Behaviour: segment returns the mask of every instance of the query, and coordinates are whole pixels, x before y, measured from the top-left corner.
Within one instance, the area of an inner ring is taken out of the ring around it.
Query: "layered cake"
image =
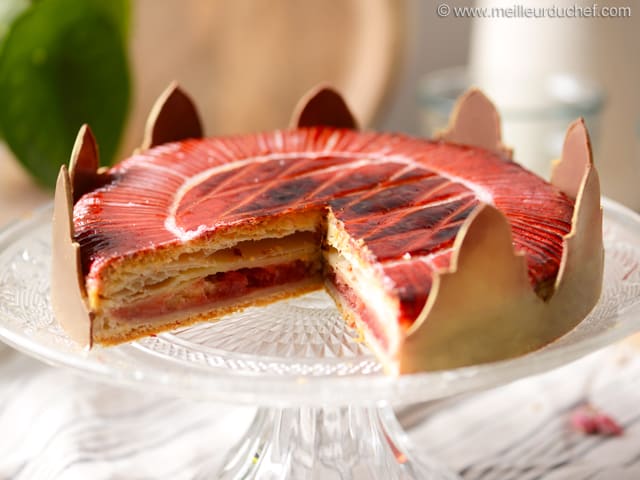
[[[290,129],[257,134],[204,138],[193,103],[175,86],[165,93],[152,112],[143,149],[110,169],[98,169],[97,147],[87,126],[79,134],[69,170],[63,167],[58,181],[54,222],[54,265],[53,304],[60,323],[79,343],[112,345],[199,321],[209,321],[246,307],[265,304],[324,287],[333,298],[346,321],[358,328],[391,373],[404,373],[454,367],[504,358],[537,349],[571,329],[589,312],[599,297],[603,262],[598,180],[583,122],[577,121],[569,128],[563,154],[549,183],[520,167],[500,140],[498,113],[477,89],[461,97],[449,128],[433,141],[396,134],[357,131],[353,116],[340,96],[331,89],[319,89],[301,103]]]

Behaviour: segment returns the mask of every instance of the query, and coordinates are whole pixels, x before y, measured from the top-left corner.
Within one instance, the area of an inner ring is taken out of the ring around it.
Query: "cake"
[[[82,345],[112,345],[200,321],[210,321],[249,306],[262,305],[325,287],[348,322],[362,331],[365,339],[390,373],[408,373],[456,367],[511,357],[537,349],[572,329],[592,309],[600,294],[603,260],[599,185],[584,124],[580,119],[569,126],[563,152],[549,183],[512,162],[511,151],[501,143],[498,113],[488,99],[476,89],[460,98],[448,129],[432,141],[393,133],[360,132],[344,100],[332,88],[318,88],[301,101],[290,129],[254,134],[203,138],[199,117],[192,102],[175,84],[160,97],[149,119],[142,149],[112,168],[98,169],[97,145],[87,125],[78,134],[69,169],[61,167],[55,201],[52,305],[63,328]]]

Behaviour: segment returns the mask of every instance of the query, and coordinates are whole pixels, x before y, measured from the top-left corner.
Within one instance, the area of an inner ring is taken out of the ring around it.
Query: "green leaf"
[[[13,21],[30,6],[30,0],[5,0],[0,2],[0,55],[1,55],[3,43]],[[2,137],[2,133],[0,128],[0,137]]]
[[[99,144],[102,161],[109,163],[115,155],[125,122],[129,101],[130,83],[125,42],[126,28],[119,24],[117,18],[125,18],[124,8],[104,7],[112,2],[97,0],[40,0],[16,19],[8,32],[0,58],[0,128],[7,143],[21,163],[44,185],[53,186],[60,166],[68,161],[78,129],[84,123],[90,124]],[[125,2],[115,1],[114,6]]]
[[[30,0],[5,0],[0,3],[0,53],[1,51],[4,38],[8,32],[12,22],[17,17],[30,6]]]
[[[130,23],[130,2],[127,0],[81,0],[84,1],[91,1],[98,8],[102,9],[105,14],[110,16],[115,25],[118,27],[124,43],[126,44],[128,40]]]

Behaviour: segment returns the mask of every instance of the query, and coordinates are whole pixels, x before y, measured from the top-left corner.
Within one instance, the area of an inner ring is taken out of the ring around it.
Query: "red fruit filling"
[[[180,292],[172,291],[160,294],[126,306],[114,309],[110,312],[113,317],[123,320],[146,319],[188,310],[195,310],[225,300],[243,297],[261,289],[295,283],[308,278],[318,277],[320,268],[317,262],[297,260],[289,263],[263,267],[245,268],[233,271],[216,273],[197,280],[185,287]]]

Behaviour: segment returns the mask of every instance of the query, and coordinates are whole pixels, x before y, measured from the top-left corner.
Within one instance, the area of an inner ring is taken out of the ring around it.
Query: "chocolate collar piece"
[[[593,163],[590,139],[583,119],[581,118],[574,121],[569,127],[564,141],[561,159],[553,165],[551,179],[551,183],[563,191],[566,195],[575,200],[578,194],[585,172],[590,169]]]
[[[172,82],[169,86],[159,97],[152,108],[146,123],[143,143],[141,149],[147,149],[165,143],[193,138],[202,138],[203,130],[199,115],[193,101],[179,86],[176,82]]]
[[[291,128],[296,128],[318,126],[328,126],[337,128],[358,129],[358,123],[350,109],[341,94],[331,87],[323,85],[321,85],[312,89],[306,94],[301,99],[295,107],[290,124]]]
[[[584,282],[585,286],[576,293],[576,297],[588,302],[591,296],[600,294],[590,290],[590,285],[574,273],[589,264],[602,275],[604,256],[602,237],[602,209],[600,205],[600,185],[598,172],[594,166],[589,136],[583,120],[579,119],[571,124],[566,134],[561,159],[553,168],[551,183],[559,188],[566,194],[576,200],[572,220],[572,229],[564,239],[563,254],[556,283],[556,293],[572,282]]]
[[[72,184],[75,189],[75,184],[74,180],[84,174],[94,174],[99,169],[99,157],[98,150],[94,135],[88,125],[84,123],[78,132],[71,156],[69,170],[69,174]]]
[[[72,186],[66,166],[62,165],[57,180],[55,195],[52,229],[52,263],[51,302],[55,316],[67,334],[80,345],[90,347],[92,343],[91,337],[92,317],[87,307],[86,290],[81,265],[79,244],[73,240],[73,197]]]
[[[500,117],[493,103],[478,88],[472,88],[458,99],[451,115],[448,127],[436,135],[437,138],[448,142],[484,148],[498,154],[506,159],[512,160],[512,150],[504,145],[501,140],[501,132]]]
[[[604,263],[602,236],[602,214],[598,176],[593,164],[588,135],[583,121],[578,120],[568,128],[562,158],[554,170],[553,183],[576,199],[570,232],[564,237],[563,255],[552,294],[545,301],[536,295],[530,285],[522,256],[513,250],[510,228],[506,218],[492,206],[482,205],[468,218],[456,237],[452,261],[449,269],[435,276],[431,294],[423,310],[408,332],[399,357],[396,361],[394,373],[408,373],[458,367],[508,358],[538,349],[572,330],[593,308],[600,296]]]
[[[89,347],[93,344],[91,332],[93,317],[89,310],[80,253],[80,246],[74,239],[73,214],[73,205],[82,195],[103,185],[108,179],[108,174],[100,172],[99,163],[98,148],[90,127],[85,124],[79,129],[71,155],[69,172],[65,164],[61,167],[56,184],[52,230],[52,246],[53,254],[52,265],[51,300],[54,313],[64,330],[80,345]]]
[[[99,156],[97,144],[94,136],[89,126],[85,123],[78,132],[71,156],[68,175],[71,183],[73,203],[75,204],[80,197],[86,193],[92,191],[107,182],[107,176],[99,173]]]

